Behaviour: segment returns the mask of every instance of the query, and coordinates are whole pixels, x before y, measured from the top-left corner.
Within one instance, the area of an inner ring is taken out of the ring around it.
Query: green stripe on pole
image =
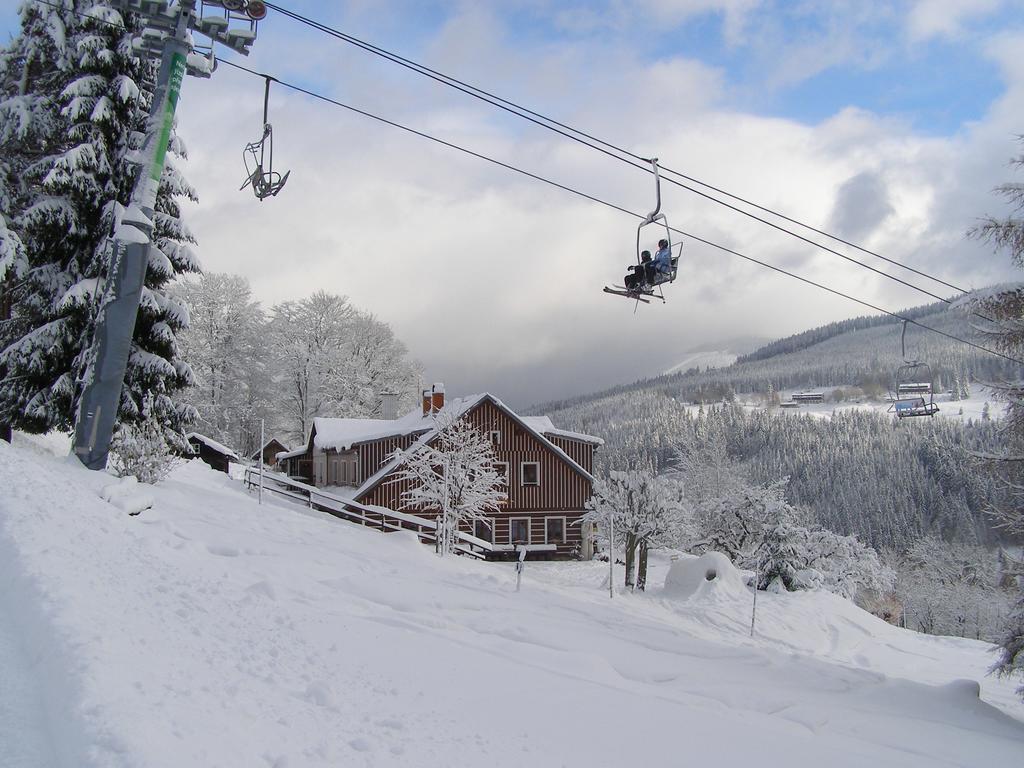
[[[153,165],[151,171],[151,179],[156,182],[160,180],[164,166],[170,135],[173,125],[174,116],[186,67],[186,58],[184,54],[177,52],[172,55],[171,70],[166,105],[161,119],[162,123],[156,148]]]

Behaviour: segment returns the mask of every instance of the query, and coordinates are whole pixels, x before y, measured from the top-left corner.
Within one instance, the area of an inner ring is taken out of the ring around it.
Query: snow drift
[[[834,595],[768,595],[756,639],[749,638],[749,605],[676,599],[670,591],[607,597],[604,563],[526,563],[522,592],[516,593],[513,566],[434,556],[407,537],[385,536],[294,505],[254,502],[236,482],[193,461],[151,491],[155,505],[135,518],[98,497],[111,477],[0,443],[0,640],[13,634],[16,651],[0,641],[0,683],[15,679],[16,706],[0,706],[0,735],[9,754],[29,755],[29,765],[80,767],[275,766],[579,766],[661,764],[684,748],[686,764],[859,766],[1012,765],[1024,751],[1024,726],[1012,683],[984,677],[991,658],[980,642],[921,636],[887,626]]]
[[[743,573],[733,565],[729,558],[719,552],[707,552],[698,557],[690,555],[680,555],[678,559],[672,562],[665,580],[664,590],[668,594],[679,599],[702,601],[741,601],[750,602],[752,593],[747,586],[747,580]]]

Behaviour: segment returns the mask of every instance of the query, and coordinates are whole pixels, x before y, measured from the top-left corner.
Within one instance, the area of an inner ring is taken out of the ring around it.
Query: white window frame
[[[499,430],[492,430],[488,432],[488,439],[490,440],[492,447],[500,447],[502,444],[502,432]]]
[[[492,517],[487,518],[477,518],[473,520],[472,531],[472,535],[477,538],[482,538],[491,544],[495,544],[496,532],[496,519]],[[490,530],[490,534],[488,538],[478,536],[476,527],[477,523],[486,523]]]
[[[520,464],[520,486],[540,486],[540,462],[536,461],[522,461]],[[536,467],[536,482],[530,483],[526,483],[524,468],[529,465],[532,465]]]
[[[496,470],[500,466],[504,468],[503,476],[506,482],[500,487],[505,496],[504,500],[498,503],[509,503],[511,480],[510,474],[511,468],[509,461],[494,461],[492,463]]]
[[[567,520],[566,516],[556,516],[546,516],[544,519],[544,544],[552,543],[548,541],[548,520],[562,520],[562,531],[561,544],[567,544]]]
[[[527,517],[517,517],[513,518],[509,518],[509,544],[513,546],[521,544],[529,545],[532,540],[532,531],[531,518]],[[520,542],[514,541],[513,534],[514,526],[513,524],[519,521],[525,521],[527,536],[525,542]]]

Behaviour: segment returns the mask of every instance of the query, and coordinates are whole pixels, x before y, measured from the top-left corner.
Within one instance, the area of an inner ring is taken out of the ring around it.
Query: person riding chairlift
[[[658,243],[659,248],[653,260],[647,267],[647,282],[651,285],[655,285],[663,281],[671,276],[672,265],[671,250],[667,239],[661,239]],[[659,276],[664,276],[664,279],[659,280]]]
[[[651,263],[651,252],[644,250],[641,255],[641,263],[637,265],[632,265],[627,268],[631,274],[627,274],[624,279],[624,285],[628,291],[638,291],[648,280],[647,275],[647,271]]]

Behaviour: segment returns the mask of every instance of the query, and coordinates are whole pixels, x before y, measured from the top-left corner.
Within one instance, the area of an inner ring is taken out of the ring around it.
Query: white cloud
[[[751,13],[762,5],[762,0],[646,0],[640,5],[645,9],[655,14],[661,21],[674,26],[693,17],[709,13],[719,13],[723,15],[724,38],[729,46],[741,44],[746,36],[748,19]]]
[[[668,305],[640,308],[601,293],[601,286],[618,280],[634,254],[636,221],[562,192],[276,87],[272,100],[277,162],[293,174],[281,196],[260,204],[241,191],[241,147],[258,132],[262,102],[259,81],[223,68],[208,82],[189,80],[181,102],[181,129],[193,155],[185,172],[201,193],[202,205],[187,211],[207,269],[244,274],[266,305],[321,289],[343,294],[390,323],[427,367],[427,378],[445,380],[453,392],[491,388],[517,405],[652,374],[672,364],[688,349],[741,335],[777,336],[868,310],[707,247],[687,243],[678,282],[667,290]],[[871,247],[952,280],[981,285],[1009,274],[1009,264],[961,237],[976,216],[995,208],[988,190],[1004,178],[1014,132],[1021,132],[1023,72],[1019,61],[1020,39],[992,42],[990,54],[1002,63],[1010,87],[984,118],[951,138],[920,137],[908,124],[850,108],[815,126],[728,109],[722,72],[684,57],[648,62],[626,46],[582,42],[523,49],[493,14],[473,8],[452,19],[425,54],[433,64],[643,153],[659,154],[663,163],[815,224],[846,215]],[[319,42],[314,49],[316,88],[635,210],[647,211],[654,200],[650,176],[391,67]],[[894,309],[928,300],[667,184],[664,207],[672,224]],[[863,174],[883,180],[892,212],[867,218],[842,209],[858,200],[841,194],[844,184]],[[287,56],[292,71],[304,70],[305,53],[294,39],[261,32],[258,65],[277,73]]]
[[[1004,4],[1004,0],[917,0],[907,16],[908,36],[912,42],[923,42],[933,38],[954,38],[961,34],[965,24],[973,19],[986,16],[1000,9]]]

